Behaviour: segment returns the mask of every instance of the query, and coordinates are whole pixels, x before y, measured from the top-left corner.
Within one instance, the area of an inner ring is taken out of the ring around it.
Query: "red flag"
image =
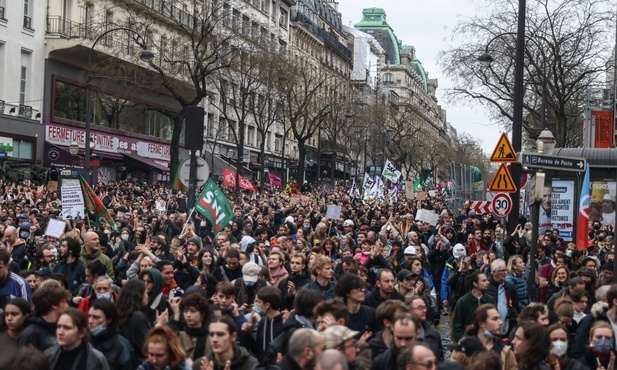
[[[235,187],[235,177],[236,175],[234,171],[228,169],[224,169],[223,180],[223,185],[231,187]],[[239,178],[240,188],[251,191],[255,191],[253,184],[247,179],[240,175]]]
[[[579,205],[579,212],[576,239],[577,248],[582,251],[587,249],[589,245],[588,229],[589,225],[589,214],[590,192],[590,181],[589,166],[587,166],[581,189]]]
[[[84,205],[86,210],[95,214],[95,218],[94,222],[97,226],[101,221],[109,223],[107,224],[115,230],[113,231],[119,232],[117,225],[115,221],[111,216],[109,212],[100,199],[94,192],[93,190],[84,178],[79,174],[79,178],[84,198]]]
[[[281,178],[275,175],[271,172],[268,172],[269,180],[270,183],[276,186],[279,186],[279,188],[282,184],[282,182]]]

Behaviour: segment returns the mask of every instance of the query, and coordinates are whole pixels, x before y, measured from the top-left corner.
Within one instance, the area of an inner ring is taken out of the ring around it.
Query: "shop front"
[[[92,130],[91,134],[94,147],[91,153],[90,165],[94,182],[108,182],[122,179],[137,180],[150,183],[170,180],[169,166],[170,154],[170,145],[101,131]],[[85,129],[73,126],[51,123],[47,123],[45,127],[44,166],[51,167],[73,169],[83,173],[85,138]],[[79,150],[71,152],[71,143],[76,143]]]

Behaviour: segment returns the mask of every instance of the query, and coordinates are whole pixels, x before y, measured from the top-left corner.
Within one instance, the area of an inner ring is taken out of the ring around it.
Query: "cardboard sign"
[[[411,181],[405,181],[405,197],[408,199],[413,199],[415,195],[413,191],[413,182]]]
[[[426,191],[421,191],[416,193],[416,199],[422,201],[427,199],[427,195],[428,195]]]
[[[416,214],[416,218],[415,216],[416,221],[420,221],[427,222],[433,226],[436,226],[439,220],[439,216],[437,213],[424,209],[419,209]]]
[[[45,234],[47,236],[53,237],[57,239],[60,239],[65,230],[66,226],[66,222],[60,220],[54,219],[49,219],[49,222],[46,229]]]
[[[337,219],[337,220],[341,217],[342,207],[343,206],[329,205],[328,205],[326,213],[326,218],[329,219]]]

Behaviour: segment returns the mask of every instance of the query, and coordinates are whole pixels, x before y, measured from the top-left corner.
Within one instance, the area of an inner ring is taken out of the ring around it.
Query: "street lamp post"
[[[500,34],[492,38],[487,44],[485,53],[478,58],[478,60],[489,63],[493,61],[492,57],[488,52],[490,44],[496,39],[505,35],[516,35],[515,75],[514,88],[513,111],[512,138],[512,145],[514,152],[520,152],[522,149],[522,129],[524,88],[523,73],[524,75],[525,34],[526,0],[519,0],[518,26],[516,34],[512,33],[506,33]],[[515,183],[516,192],[512,194],[513,201],[511,213],[512,217],[508,217],[508,230],[511,235],[519,223],[520,205],[520,190],[518,185],[522,171],[521,166],[518,162],[513,162],[510,167],[511,175]],[[546,78],[546,56],[544,53],[542,45],[539,45],[536,40],[530,38],[530,40],[535,43],[539,50],[543,60],[542,85],[541,118],[541,130],[545,130],[546,126],[546,101],[547,97]],[[547,39],[538,35],[534,35],[544,40],[547,44],[551,44]]]
[[[91,81],[93,77],[91,74],[92,56],[95,47],[100,40],[109,33],[116,31],[123,31],[129,34],[135,35],[135,41],[142,49],[140,55],[140,59],[147,62],[151,61],[154,57],[154,53],[148,50],[145,40],[138,32],[129,28],[122,27],[118,27],[106,31],[99,36],[93,43],[89,51],[88,60],[86,91],[86,114],[85,143],[84,170],[87,182],[91,183],[92,179],[90,175],[90,160],[91,154],[89,149],[91,141],[92,107],[92,90]]]

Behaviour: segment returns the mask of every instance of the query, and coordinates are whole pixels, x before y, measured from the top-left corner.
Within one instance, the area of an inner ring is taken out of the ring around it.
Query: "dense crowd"
[[[256,193],[228,194],[235,217],[222,231],[214,234],[210,220],[185,208],[185,195],[160,185],[121,181],[95,185],[94,190],[111,213],[116,225],[95,222],[93,215],[68,221],[63,237],[57,239],[45,234],[50,219],[61,219],[61,195],[45,186],[8,182],[0,183],[0,369],[248,370],[257,369],[305,370],[378,370],[389,369],[430,370],[434,368],[491,369],[614,370],[617,326],[617,285],[613,285],[613,227],[594,223],[587,246],[564,242],[556,229],[539,236],[537,256],[530,256],[532,225],[524,219],[510,236],[492,216],[480,216],[466,208],[454,209],[438,195],[422,201],[402,199],[396,202],[350,199],[346,188],[306,190],[300,199],[268,185]],[[419,208],[436,213],[437,224],[415,219]],[[538,271],[532,290],[527,283],[532,257],[537,261]],[[328,205],[342,206],[340,219],[325,218]],[[435,327],[448,320],[453,340],[449,341]]]

